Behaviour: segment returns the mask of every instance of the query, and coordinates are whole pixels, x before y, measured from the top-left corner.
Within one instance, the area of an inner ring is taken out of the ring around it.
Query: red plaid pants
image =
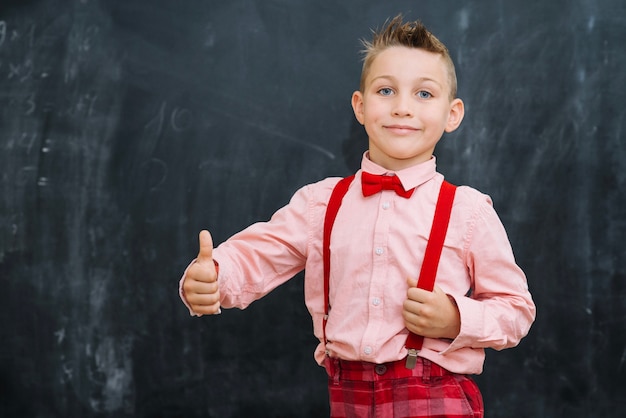
[[[362,362],[353,362],[327,358],[325,366],[329,377],[330,418],[382,418],[415,417],[482,418],[484,414],[483,400],[479,388],[469,376],[452,373],[426,359],[419,358],[415,369],[406,369],[404,360],[385,364],[377,364]]]

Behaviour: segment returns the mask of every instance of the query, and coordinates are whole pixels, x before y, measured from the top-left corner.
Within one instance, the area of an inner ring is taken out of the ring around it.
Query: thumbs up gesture
[[[212,237],[208,231],[202,230],[199,236],[199,252],[196,261],[188,268],[183,285],[183,288],[186,300],[194,312],[198,314],[214,314],[219,312],[220,308],[220,297],[217,279],[217,271],[212,256],[213,246]]]

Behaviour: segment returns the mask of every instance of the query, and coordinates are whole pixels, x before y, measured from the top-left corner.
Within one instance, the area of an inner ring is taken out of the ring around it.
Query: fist
[[[416,334],[431,338],[446,338],[453,339],[457,337],[460,331],[460,314],[458,308],[452,298],[450,297],[437,286],[435,286],[432,292],[423,289],[417,288],[417,280],[408,278],[408,283],[409,287],[406,299],[403,306],[403,316],[407,329]]]
[[[197,258],[193,264],[188,268],[183,285],[184,294],[186,300],[194,312],[198,314],[214,314],[219,312],[220,308],[220,297],[217,279],[217,272],[215,264],[212,257],[213,246],[212,237],[208,231],[204,230],[199,233],[199,252]]]

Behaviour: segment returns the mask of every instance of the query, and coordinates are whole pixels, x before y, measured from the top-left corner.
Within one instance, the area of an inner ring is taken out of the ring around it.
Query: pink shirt
[[[344,198],[333,228],[331,241],[330,310],[326,331],[329,343],[325,348],[322,331],[322,319],[324,314],[322,238],[325,211],[332,189],[340,178],[329,178],[302,188],[295,193],[288,205],[278,210],[268,222],[256,223],[233,236],[214,250],[213,257],[219,264],[219,282],[222,308],[244,308],[305,268],[305,303],[312,317],[315,335],[320,341],[315,353],[316,360],[321,364],[328,348],[331,357],[379,363],[403,359],[407,353],[404,347],[408,332],[401,313],[407,290],[406,277],[418,277],[431,225],[436,201],[443,176],[437,172],[434,156],[430,161],[395,173],[399,176],[405,189],[417,188],[410,199],[405,199],[388,190],[366,198],[361,193],[360,170]],[[420,355],[455,373],[477,374],[482,372],[485,348],[503,349],[514,346],[527,334],[535,316],[535,306],[529,293],[525,276],[516,263],[504,228],[493,207],[489,197],[467,186],[461,186],[457,190],[435,284],[454,298],[460,311],[461,331],[455,340],[426,338]],[[362,162],[362,170],[375,174],[391,173],[368,159],[366,153]],[[181,297],[186,304],[182,290],[183,275],[180,284]]]

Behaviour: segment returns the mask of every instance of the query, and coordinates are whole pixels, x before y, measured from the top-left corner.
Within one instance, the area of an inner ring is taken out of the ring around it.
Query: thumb
[[[445,294],[445,293],[439,286],[435,285],[434,284],[433,293],[438,294]]]
[[[407,283],[409,287],[409,288],[413,288],[417,287],[417,279],[409,277],[407,277]]]
[[[213,243],[211,235],[208,230],[202,230],[199,235],[199,251],[197,261],[201,263],[212,263],[213,261],[212,259]]]

